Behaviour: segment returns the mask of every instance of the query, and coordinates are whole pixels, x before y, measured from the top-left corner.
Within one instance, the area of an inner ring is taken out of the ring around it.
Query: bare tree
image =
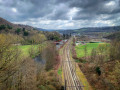
[[[14,86],[12,87],[16,90],[36,90],[37,89],[36,84],[37,86],[36,80],[37,82],[36,77],[36,68],[37,70],[35,62],[30,58],[25,58],[27,59],[24,59],[20,66],[19,71],[18,69],[17,74],[16,72],[14,76],[15,80],[14,78],[12,82]]]
[[[0,87],[0,89],[4,90],[9,88],[9,89],[11,88],[11,84],[10,82],[12,78],[12,77],[16,72],[18,70],[20,57],[20,52],[17,47],[13,48],[12,49],[12,44],[11,44],[12,42],[7,40],[10,39],[5,35],[4,34],[0,34],[0,43],[1,41],[0,46],[0,84],[1,82]]]
[[[90,62],[95,62],[97,53],[96,51],[97,50],[93,48],[91,52],[91,58]]]
[[[120,42],[115,40],[114,42],[113,40],[110,46],[110,60],[117,60],[115,59],[119,60],[120,58]]]
[[[56,48],[56,47],[51,41],[50,43],[47,47],[42,53],[42,57],[46,60],[46,70],[49,70],[53,68],[56,62],[56,59],[55,58],[57,53]]]
[[[87,57],[87,52],[88,54],[87,47],[85,44],[84,50],[85,56],[85,60]]]

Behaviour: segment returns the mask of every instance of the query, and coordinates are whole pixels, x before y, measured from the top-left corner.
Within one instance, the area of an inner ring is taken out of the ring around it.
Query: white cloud
[[[68,23],[66,24],[65,25],[65,26],[69,26],[70,27],[74,26],[74,23]]]
[[[106,6],[114,6],[116,4],[115,1],[111,1],[107,3],[106,2]]]
[[[28,22],[29,21],[25,21],[23,22],[12,22],[15,24],[24,24],[27,25],[25,24],[29,25]],[[31,23],[32,23],[32,22],[31,21]]]
[[[0,3],[2,3],[2,0],[0,0]]]
[[[109,26],[113,24],[110,20],[102,21],[104,20],[98,20],[94,22],[96,26],[99,25],[99,26],[104,25],[109,25]]]
[[[12,10],[15,14],[17,11],[17,9],[16,8],[12,8]]]
[[[118,8],[119,6],[119,1],[117,0],[113,1],[111,1],[105,4],[105,7],[108,9],[106,10],[112,11]]]
[[[71,21],[72,19],[76,14],[79,10],[79,9],[75,7],[69,10],[71,11],[68,12],[68,16]]]
[[[25,24],[30,25],[34,27],[42,28],[47,29],[74,29],[86,27],[91,27],[106,26],[110,26],[115,24],[110,20],[103,20],[101,19],[97,20],[99,19],[95,20],[43,20],[39,18],[40,19],[32,19],[32,21],[28,20],[29,21],[19,22],[14,22],[12,23],[21,24]]]
[[[119,0],[109,0],[111,1],[98,0],[99,2],[100,3],[95,3],[98,1],[94,0],[83,0],[83,2],[78,2],[82,0],[59,0],[58,1],[63,3],[55,3],[56,0],[50,0],[50,3],[49,0],[17,0],[19,1],[13,0],[0,0],[0,17],[2,17],[8,20],[9,21],[19,24],[25,24],[30,25],[36,27],[48,29],[74,29],[85,27],[96,27],[103,26],[118,25],[120,24],[119,21],[120,19],[118,19],[120,15],[116,15],[116,13],[120,13]],[[114,11],[113,13],[112,15],[112,11]],[[68,3],[66,2],[68,1]],[[93,2],[93,6],[92,4]],[[12,2],[9,2],[10,1]]]

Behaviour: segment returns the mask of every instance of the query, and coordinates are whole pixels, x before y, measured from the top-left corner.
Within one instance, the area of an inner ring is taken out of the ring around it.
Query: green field
[[[41,45],[42,49],[43,48],[47,45],[44,43],[43,44],[36,45],[24,45],[18,46],[18,49],[20,49],[22,53],[22,55],[27,57],[28,55],[29,57],[29,52],[30,48],[32,48],[33,47],[35,51],[35,53],[38,51],[38,47]]]
[[[78,58],[86,56],[85,55],[85,47],[86,45],[87,52],[87,56],[90,56],[91,52],[93,48],[97,48],[100,44],[105,44],[103,43],[88,43],[85,45],[81,45],[81,44],[75,47],[76,53]]]
[[[29,50],[32,46],[33,45],[22,45],[20,46],[17,47],[23,52],[21,53],[25,56],[29,56]],[[37,45],[35,45],[32,47],[36,48],[39,46]]]

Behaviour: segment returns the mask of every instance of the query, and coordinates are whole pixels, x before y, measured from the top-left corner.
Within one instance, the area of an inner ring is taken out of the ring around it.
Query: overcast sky
[[[31,25],[32,26],[47,29],[73,29],[85,27],[93,27],[109,26],[120,25],[120,1],[118,0],[0,0],[0,17],[1,17],[8,20],[9,21],[15,23]]]

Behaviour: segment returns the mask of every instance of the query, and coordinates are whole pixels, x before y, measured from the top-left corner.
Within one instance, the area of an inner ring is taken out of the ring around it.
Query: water
[[[36,62],[41,64],[44,65],[46,64],[46,60],[42,59],[43,58],[39,55],[40,56],[35,57],[35,59],[34,59]]]

